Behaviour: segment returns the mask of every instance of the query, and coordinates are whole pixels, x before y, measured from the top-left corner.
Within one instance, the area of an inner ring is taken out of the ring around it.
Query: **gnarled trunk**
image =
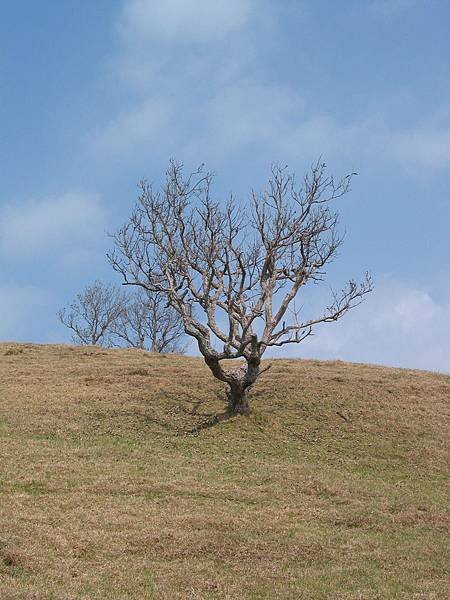
[[[229,384],[226,394],[228,402],[228,411],[232,414],[239,414],[244,415],[249,414],[250,410],[247,394],[247,390],[241,386],[234,386]]]
[[[206,363],[215,377],[227,385],[226,393],[228,404],[228,412],[231,414],[249,414],[250,408],[247,395],[249,389],[255,382],[259,376],[261,359],[259,355],[255,354],[245,358],[246,362],[237,368],[231,369],[224,369],[220,363],[220,360],[214,352],[208,348],[200,346],[202,352]]]

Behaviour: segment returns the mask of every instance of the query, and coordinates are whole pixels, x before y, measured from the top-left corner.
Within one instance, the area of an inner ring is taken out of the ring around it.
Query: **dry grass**
[[[447,495],[448,456],[447,452],[450,376],[337,362],[278,360],[252,394],[253,415],[224,422],[195,436],[185,434],[223,408],[219,390],[200,360],[132,351],[50,346],[2,344],[0,348],[0,599],[277,599],[447,599],[448,531]]]

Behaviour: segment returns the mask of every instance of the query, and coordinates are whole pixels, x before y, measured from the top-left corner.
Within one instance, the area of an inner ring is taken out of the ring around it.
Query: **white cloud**
[[[430,168],[445,168],[450,166],[450,127],[443,127],[441,130],[433,127],[419,127],[404,131],[398,132],[386,132],[386,151],[402,164],[406,169],[414,169],[415,166]]]
[[[202,112],[209,138],[208,145],[228,152],[250,144],[264,144],[282,160],[289,160],[301,158],[312,159],[322,154],[328,158],[345,155],[349,158],[364,156],[371,161],[393,160],[409,173],[417,173],[417,167],[424,169],[443,169],[450,166],[450,129],[447,116],[439,114],[429,116],[426,123],[402,129],[389,127],[382,117],[362,119],[351,122],[340,122],[333,116],[314,113],[299,94],[285,87],[267,85],[254,81],[237,81],[218,90],[216,95],[206,104]]]
[[[13,259],[27,258],[51,253],[55,255],[61,252],[71,254],[84,251],[88,247],[95,246],[99,238],[103,237],[106,224],[106,213],[97,196],[92,194],[68,193],[59,197],[6,205],[2,207],[0,214],[0,252],[6,257]]]
[[[119,153],[143,144],[152,144],[159,145],[165,138],[170,127],[171,109],[169,99],[152,98],[147,100],[142,104],[117,117],[107,125],[105,129],[97,132],[92,138],[92,142],[97,152],[104,154],[110,154]]]
[[[203,139],[200,135],[198,142],[199,147],[210,147],[214,153],[229,153],[250,144],[265,144],[277,148],[290,146],[292,135],[290,124],[303,117],[304,104],[302,98],[295,93],[281,86],[276,88],[259,82],[247,79],[240,79],[219,87],[216,92],[205,104],[200,115]]]
[[[129,43],[152,40],[157,41],[166,41],[172,43],[214,43],[225,38],[229,34],[242,28],[250,18],[253,0],[128,0],[124,4],[120,22],[120,28],[123,35]]]
[[[24,338],[29,330],[30,321],[34,315],[43,310],[47,305],[48,299],[48,295],[45,291],[33,286],[22,286],[11,283],[0,285],[0,339],[17,341]]]
[[[316,330],[316,334],[298,346],[291,346],[286,352],[291,356],[331,359],[337,359],[450,372],[450,297],[437,299],[428,289],[421,289],[407,284],[388,281],[378,286],[367,301],[349,313],[336,324],[327,324]]]
[[[204,137],[198,137],[197,150],[205,147],[210,148],[213,154],[226,155],[243,149],[247,151],[249,146],[268,155],[268,160],[292,161],[301,160],[311,161],[322,155],[328,157],[348,155],[350,159],[355,153],[355,147],[360,147],[367,151],[367,135],[373,124],[367,122],[341,123],[331,116],[316,114],[306,103],[300,93],[285,86],[276,86],[249,79],[240,79],[219,87],[213,97],[206,103],[201,112],[201,117],[204,121],[203,125]]]
[[[268,155],[268,160],[313,160],[321,154],[328,159],[343,158],[354,163],[356,157],[372,164],[383,162],[394,162],[410,175],[417,176],[425,170],[440,170],[450,167],[450,129],[445,122],[436,124],[434,117],[424,124],[401,129],[388,126],[384,117],[369,118],[350,121],[340,121],[333,116],[318,113],[308,106],[300,93],[282,85],[277,86],[246,77],[240,77],[238,72],[230,79],[220,80],[219,74],[209,74],[210,90],[205,96],[189,90],[189,81],[182,85],[186,93],[175,94],[171,91],[149,98],[110,122],[90,140],[98,155],[104,156],[113,153],[123,156],[131,152],[140,152],[143,145],[156,145],[161,154],[171,156],[175,149],[177,156],[197,158],[207,156],[221,159],[239,151],[248,151],[249,147],[263,156]]]
[[[121,158],[140,157],[145,146],[151,151],[156,146],[160,156],[168,157],[174,154],[183,159],[198,161],[207,156],[215,160],[250,151],[264,160],[311,161],[321,154],[329,160],[342,158],[354,165],[355,160],[372,164],[393,162],[414,177],[427,170],[444,169],[450,165],[450,129],[447,115],[429,115],[425,122],[407,127],[389,126],[389,111],[343,120],[332,114],[325,114],[305,101],[302,90],[289,87],[279,81],[265,80],[258,69],[261,57],[258,40],[267,37],[260,33],[269,26],[272,40],[281,34],[277,30],[276,7],[266,2],[262,8],[249,0],[169,0],[165,2],[154,0],[125,0],[119,19],[119,28],[122,33],[120,51],[113,65],[121,82],[135,90],[135,104],[114,117],[89,138],[90,148],[99,159],[115,154]],[[411,5],[411,0],[393,0],[389,2],[374,2],[364,5],[378,11],[403,11]]]

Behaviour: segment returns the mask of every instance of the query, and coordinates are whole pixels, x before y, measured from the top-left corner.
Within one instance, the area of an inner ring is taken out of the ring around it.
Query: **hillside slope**
[[[200,359],[152,354],[133,350],[108,350],[76,347],[1,344],[0,355],[0,599],[189,599],[281,599],[447,598],[449,553],[447,501],[450,377],[430,373],[333,362],[276,360],[252,393],[253,413],[199,431],[198,435],[189,433],[223,408],[220,391]]]

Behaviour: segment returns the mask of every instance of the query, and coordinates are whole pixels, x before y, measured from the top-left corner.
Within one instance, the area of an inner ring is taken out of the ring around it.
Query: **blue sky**
[[[136,182],[144,176],[158,183],[171,156],[193,168],[203,162],[217,173],[216,190],[220,197],[231,191],[244,200],[250,189],[263,187],[272,161],[287,163],[299,176],[321,154],[334,174],[359,173],[340,208],[347,241],[328,281],[335,287],[369,269],[377,287],[371,298],[337,324],[322,327],[313,338],[286,351],[291,356],[354,360],[450,372],[450,35],[450,4],[445,0],[279,0],[164,0],[28,1],[2,2],[0,25],[0,167],[2,175],[0,198],[0,339],[43,342],[69,341],[70,336],[58,322],[54,313],[94,278],[118,281],[103,257],[110,244],[105,232],[116,229],[129,213],[136,196]]]

